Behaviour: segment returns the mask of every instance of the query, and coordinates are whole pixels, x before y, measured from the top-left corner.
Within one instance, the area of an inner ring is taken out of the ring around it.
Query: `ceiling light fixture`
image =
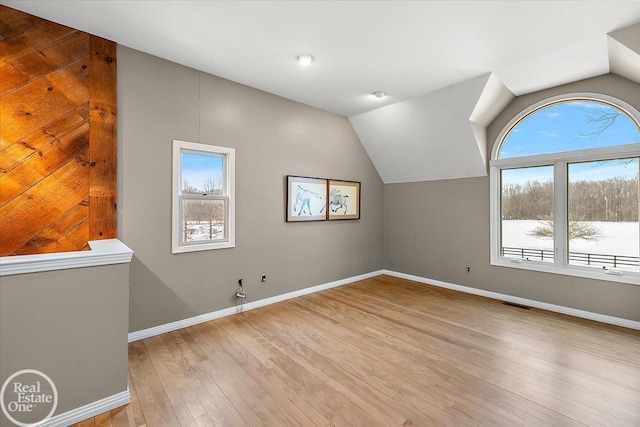
[[[302,54],[297,56],[297,61],[303,66],[308,66],[313,62],[315,58],[310,54]]]
[[[376,91],[370,94],[376,98],[381,99],[385,97],[386,96],[386,92],[384,91]]]

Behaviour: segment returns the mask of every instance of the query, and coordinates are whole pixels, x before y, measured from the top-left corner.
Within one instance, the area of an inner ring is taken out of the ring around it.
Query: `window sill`
[[[181,253],[202,251],[211,250],[231,248],[235,248],[235,243],[233,242],[226,241],[224,242],[206,243],[200,244],[184,245],[175,247],[172,249],[172,253]]]
[[[0,257],[0,276],[6,276],[39,272],[59,270],[106,265],[130,263],[134,252],[123,243],[117,239],[104,239],[106,240],[89,241],[90,251],[81,251],[12,256]]]
[[[541,272],[584,278],[614,282],[635,285],[640,285],[640,277],[639,273],[615,270],[623,275],[607,274],[604,270],[570,267],[564,268],[560,268],[552,264],[546,265],[539,262],[531,261],[514,262],[509,258],[501,258],[496,260],[492,260],[491,265]],[[606,270],[610,272],[613,270]]]

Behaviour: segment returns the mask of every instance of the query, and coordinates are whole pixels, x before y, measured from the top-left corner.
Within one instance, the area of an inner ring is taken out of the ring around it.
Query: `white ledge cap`
[[[5,276],[38,272],[107,265],[127,263],[130,263],[133,255],[133,251],[123,243],[117,239],[106,239],[87,242],[92,250],[86,251],[63,252],[43,254],[23,255],[0,257],[0,276]]]

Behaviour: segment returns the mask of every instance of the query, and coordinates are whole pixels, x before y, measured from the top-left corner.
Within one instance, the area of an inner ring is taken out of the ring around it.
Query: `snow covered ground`
[[[597,240],[574,239],[570,241],[570,251],[599,254],[635,256],[639,256],[640,250],[639,227],[638,222],[589,222],[601,231],[601,237]],[[553,250],[553,242],[551,238],[544,238],[532,236],[528,234],[542,223],[534,220],[513,220],[511,221],[503,221],[502,225],[503,229],[502,238],[504,247],[531,248]]]
[[[208,240],[210,239],[209,232],[209,221],[188,221],[187,223],[188,237],[187,241],[197,241]],[[212,229],[213,227],[213,240],[220,239],[224,239],[224,224],[214,223]]]
[[[579,253],[638,257],[640,250],[639,224],[627,222],[589,222],[589,224],[598,228],[600,235],[596,240],[572,239],[569,243],[569,253]],[[543,249],[553,252],[553,242],[551,238],[538,237],[529,235],[541,222],[533,220],[514,220],[510,221],[503,221],[502,246],[506,248]],[[617,264],[615,268],[620,270],[639,271],[639,266],[626,266]],[[570,264],[587,265],[587,262],[572,257]],[[589,265],[599,267],[598,263],[592,256]],[[612,264],[606,263],[607,268],[613,268]],[[512,255],[511,257],[518,257],[522,255]],[[608,258],[611,263],[612,258]]]

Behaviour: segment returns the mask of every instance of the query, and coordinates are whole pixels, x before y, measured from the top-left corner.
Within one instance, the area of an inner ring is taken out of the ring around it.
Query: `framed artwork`
[[[287,197],[286,222],[313,221],[323,221],[327,219],[327,212],[326,212],[328,188],[328,180],[317,178],[293,176],[289,175],[287,178]]]
[[[329,180],[328,205],[327,213],[330,220],[360,219],[360,195],[361,183],[359,182],[334,180]]]

